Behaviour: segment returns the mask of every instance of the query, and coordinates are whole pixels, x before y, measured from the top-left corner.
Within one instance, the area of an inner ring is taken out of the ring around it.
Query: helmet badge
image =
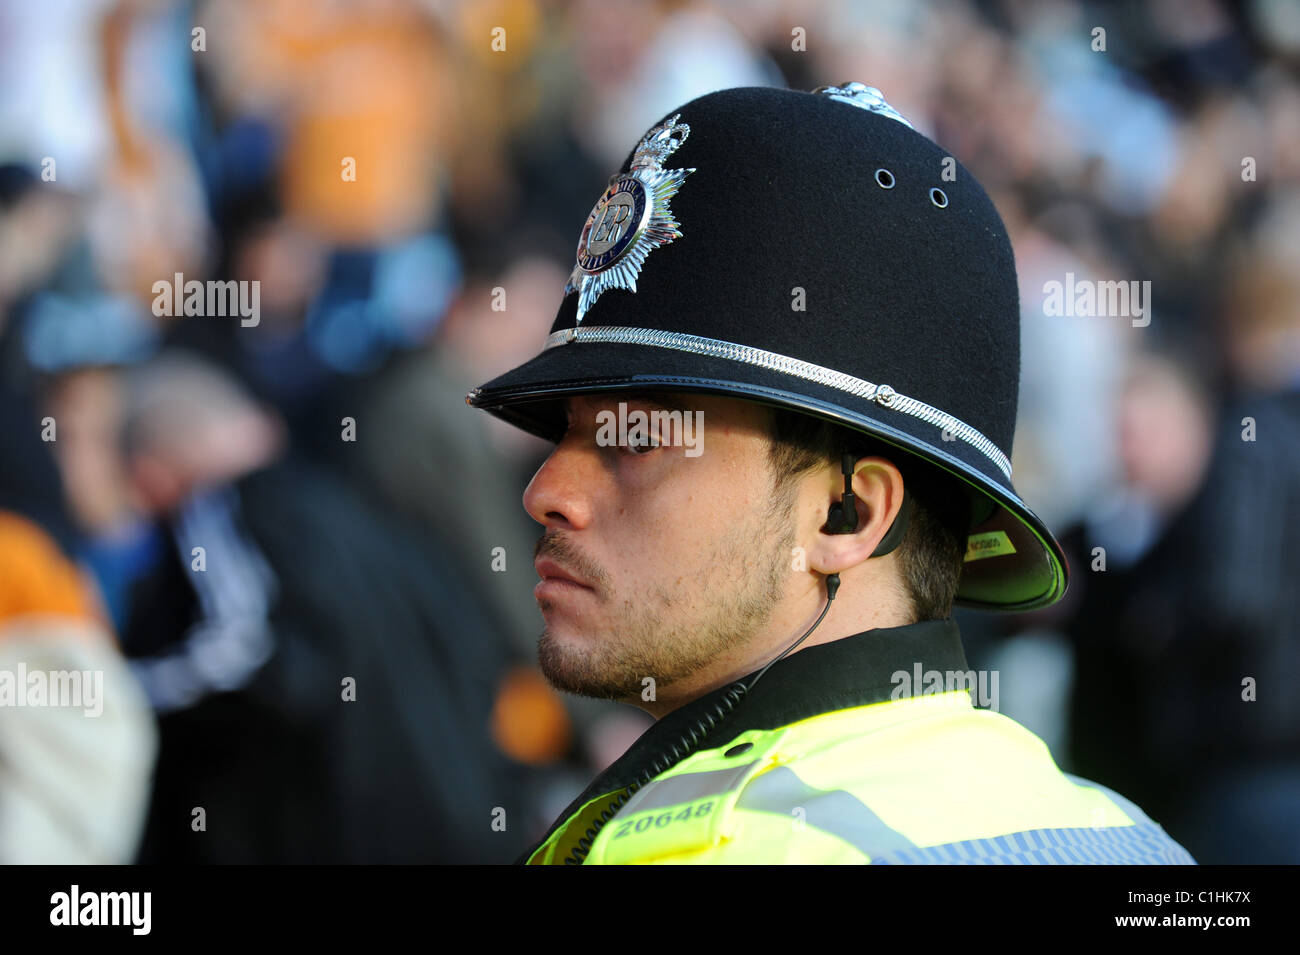
[[[841,86],[824,86],[814,89],[812,93],[825,95],[834,100],[858,107],[893,119],[914,130],[913,125],[887,102],[877,88],[855,82],[851,82]]]
[[[576,324],[580,324],[586,312],[606,289],[619,288],[635,293],[637,279],[649,252],[683,235],[668,203],[694,168],[664,169],[662,163],[686,141],[691,127],[678,121],[680,113],[648,132],[635,150],[628,173],[615,177],[594,206],[580,235],[575,265],[563,293],[579,292]]]

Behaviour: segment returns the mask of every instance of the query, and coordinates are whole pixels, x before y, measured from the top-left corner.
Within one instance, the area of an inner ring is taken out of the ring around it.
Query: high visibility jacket
[[[665,716],[574,801],[539,845],[520,858],[530,864],[974,863],[1054,863],[1195,864],[1189,854],[1130,801],[1102,786],[1061,772],[1043,741],[1018,723],[990,709],[976,709],[965,686],[974,686],[953,621],[933,621],[873,631],[800,651],[773,665],[741,703],[716,725],[694,752],[635,789],[634,783],[725,697],[725,687]]]

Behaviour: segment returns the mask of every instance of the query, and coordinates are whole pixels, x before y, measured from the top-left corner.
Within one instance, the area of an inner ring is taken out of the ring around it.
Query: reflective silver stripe
[[[742,792],[736,804],[737,809],[776,813],[789,817],[794,825],[796,820],[840,838],[872,859],[877,853],[916,849],[915,843],[885,823],[868,807],[849,792],[841,790],[825,791],[808,786],[789,767],[777,767],[751,781]],[[795,810],[803,810],[797,817]]]
[[[1119,827],[1039,829],[927,847],[887,851],[873,855],[872,864],[1001,864],[1005,865],[1050,864],[1194,865],[1195,861],[1186,850],[1172,839],[1155,823]]]
[[[755,762],[751,761],[729,769],[689,773],[652,782],[642,787],[621,811],[620,816],[626,817],[632,814],[674,806],[712,795],[719,795],[727,792],[743,779]]]
[[[888,385],[880,385],[809,362],[757,348],[679,332],[626,327],[581,326],[554,332],[548,336],[543,350],[575,342],[605,342],[658,347],[738,361],[801,378],[872,401],[883,407],[921,419],[973,446],[993,461],[1010,481],[1012,473],[1011,463],[1005,454],[988,438],[976,429],[953,416],[916,399],[898,393]]]

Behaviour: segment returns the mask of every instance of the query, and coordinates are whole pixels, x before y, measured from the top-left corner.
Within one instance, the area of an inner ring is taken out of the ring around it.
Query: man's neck
[[[841,604],[838,598],[832,604],[820,624],[815,623],[826,605],[824,600],[812,615],[794,627],[787,625],[778,632],[773,628],[759,638],[748,642],[735,654],[721,657],[705,672],[668,686],[657,687],[655,700],[645,700],[639,694],[620,701],[638,707],[658,720],[682,706],[760,670],[776,659],[871,630],[904,626],[916,621],[895,607],[866,608]]]

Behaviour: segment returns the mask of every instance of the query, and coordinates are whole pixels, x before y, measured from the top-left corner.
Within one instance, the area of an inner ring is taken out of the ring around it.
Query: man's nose
[[[571,433],[559,444],[534,475],[523,495],[523,503],[526,511],[537,522],[547,528],[581,529],[589,524],[592,513],[592,496],[595,492],[600,470],[594,450],[580,448]]]

